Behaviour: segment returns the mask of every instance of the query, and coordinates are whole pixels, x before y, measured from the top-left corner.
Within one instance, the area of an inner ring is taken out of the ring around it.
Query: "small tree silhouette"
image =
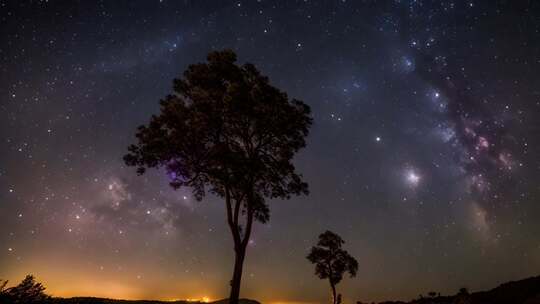
[[[470,304],[472,300],[471,299],[469,292],[467,288],[463,287],[462,289],[461,287],[453,302],[455,304]]]
[[[350,277],[356,276],[358,267],[358,263],[355,258],[350,255],[347,251],[341,248],[344,243],[345,243],[341,237],[331,231],[327,231],[319,235],[319,239],[317,246],[313,246],[307,258],[311,263],[315,264],[315,274],[321,279],[328,279],[332,290],[333,304],[338,304],[342,298],[336,295],[336,286],[342,279],[345,272],[349,273]]]
[[[4,280],[0,279],[0,294],[1,294],[5,291],[6,287],[7,283],[8,285],[8,280]]]
[[[18,285],[7,289],[5,287],[7,284],[7,280],[0,284],[0,299],[5,300],[9,303],[18,304],[23,304],[44,303],[51,299],[47,294],[44,293],[45,287],[40,283],[36,282],[34,277],[31,275],[27,275]]]
[[[6,285],[8,284],[8,280],[4,280],[0,279],[0,303],[7,303],[8,301],[8,297],[6,291]]]

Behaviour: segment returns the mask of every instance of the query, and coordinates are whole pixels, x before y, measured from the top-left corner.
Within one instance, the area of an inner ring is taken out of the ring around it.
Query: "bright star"
[[[406,171],[406,180],[409,185],[413,187],[417,187],[421,180],[421,176],[414,170],[412,169],[410,169]]]
[[[420,178],[418,175],[413,172],[411,172],[410,174],[409,172],[408,179],[410,182],[415,184],[419,182]]]

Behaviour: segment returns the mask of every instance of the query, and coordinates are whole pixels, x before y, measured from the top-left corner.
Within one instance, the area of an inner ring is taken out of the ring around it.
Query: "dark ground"
[[[448,296],[434,295],[436,296],[423,295],[417,299],[408,302],[400,301],[391,301],[381,302],[378,304],[540,304],[540,276],[537,276],[517,281],[505,283],[493,289],[486,291],[468,293],[463,291],[455,295]],[[73,298],[54,298],[52,303],[59,304],[165,304],[169,304],[173,303],[178,304],[202,304],[202,302],[175,301],[171,302],[146,300],[120,300],[86,297],[75,297]],[[254,300],[242,299],[240,304],[261,304]],[[226,304],[226,299],[216,301],[209,304]],[[357,304],[362,304],[365,302],[357,302]]]

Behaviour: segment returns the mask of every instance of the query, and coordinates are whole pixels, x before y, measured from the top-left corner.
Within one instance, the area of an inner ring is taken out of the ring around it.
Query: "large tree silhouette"
[[[346,250],[342,249],[342,245],[345,243],[341,237],[331,231],[327,231],[319,235],[319,239],[317,246],[313,246],[307,258],[311,263],[315,264],[315,274],[321,279],[328,279],[332,290],[333,304],[339,304],[341,297],[336,295],[336,286],[342,279],[344,273],[348,272],[351,278],[352,277],[356,276],[358,265],[356,259],[349,254]]]
[[[161,100],[161,112],[152,117],[148,125],[139,127],[136,135],[138,143],[129,147],[129,152],[124,158],[127,165],[137,167],[138,174],[143,174],[146,168],[164,167],[170,179],[170,185],[175,188],[190,187],[196,199],[201,200],[207,191],[225,199],[227,221],[234,241],[235,262],[231,284],[230,303],[238,303],[243,264],[254,221],[265,223],[269,220],[268,199],[277,198],[288,199],[292,195],[308,194],[308,187],[291,162],[297,151],[305,146],[305,138],[312,123],[309,107],[301,101],[288,98],[287,94],[269,84],[269,79],[261,74],[253,64],[237,65],[235,52],[228,50],[211,52],[207,58],[208,62],[190,65],[181,78],[174,80],[174,93]]]

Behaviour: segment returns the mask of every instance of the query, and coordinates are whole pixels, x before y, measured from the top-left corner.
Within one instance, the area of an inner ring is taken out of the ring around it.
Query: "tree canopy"
[[[129,153],[124,158],[126,164],[137,167],[138,174],[143,174],[148,167],[165,167],[170,178],[170,184],[175,188],[187,186],[192,188],[194,196],[199,200],[209,191],[224,198],[228,186],[231,196],[247,203],[246,195],[251,196],[256,219],[265,223],[269,217],[269,211],[264,198],[288,198],[293,194],[307,194],[308,188],[291,162],[295,153],[306,145],[305,138],[312,123],[309,106],[296,99],[289,100],[287,94],[269,84],[269,79],[261,74],[253,64],[236,65],[236,54],[229,50],[209,53],[207,63],[190,65],[181,79],[174,79],[174,93],[160,101],[161,110],[159,115],[153,115],[148,126],[140,126],[136,135],[139,144],[129,146]]]

